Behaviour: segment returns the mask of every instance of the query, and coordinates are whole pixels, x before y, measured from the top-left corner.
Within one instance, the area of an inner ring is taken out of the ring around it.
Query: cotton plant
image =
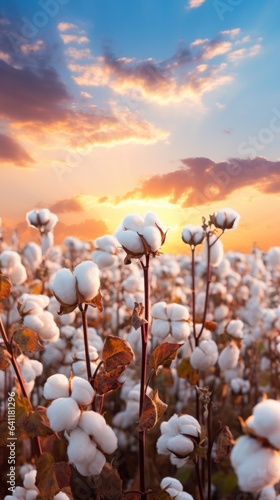
[[[118,240],[112,235],[105,235],[98,238],[94,241],[95,248],[91,255],[93,261],[98,265],[99,269],[102,269],[114,266],[119,262],[118,258],[118,254],[120,247]]]
[[[5,495],[4,500],[16,499],[21,500],[36,500],[40,494],[39,490],[36,485],[36,481],[37,471],[36,469],[32,469],[24,474],[23,479],[23,486],[16,486],[12,494],[13,495]],[[70,498],[67,494],[60,490],[53,498],[55,500],[70,500]]]
[[[0,269],[3,275],[7,275],[10,279],[13,285],[17,286],[21,285],[25,282],[27,278],[27,274],[25,266],[21,263],[21,258],[18,252],[11,250],[5,250],[0,253]]]
[[[60,332],[52,313],[46,310],[50,300],[48,296],[40,294],[33,294],[23,293],[18,300],[18,311],[22,319],[23,326],[37,333],[41,340],[48,342],[55,342],[59,337]]]
[[[38,229],[41,237],[41,242],[42,254],[45,255],[49,249],[53,246],[54,240],[53,230],[55,226],[58,221],[58,217],[48,209],[44,208],[45,209],[33,210],[29,211],[26,215],[26,220],[29,226],[33,227]]]

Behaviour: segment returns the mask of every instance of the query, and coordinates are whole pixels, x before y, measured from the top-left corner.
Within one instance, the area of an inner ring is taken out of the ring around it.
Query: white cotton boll
[[[32,470],[35,470],[33,465],[28,463],[26,463],[22,465],[19,470],[19,473],[22,479],[23,480],[26,474]]]
[[[163,478],[160,484],[161,489],[172,488],[178,492],[183,491],[183,487],[179,480],[178,480],[175,478],[169,477],[167,477]]]
[[[122,222],[122,227],[127,230],[130,230],[136,232],[142,232],[142,230],[144,226],[144,219],[140,214],[136,213],[131,213],[124,218]]]
[[[69,325],[74,322],[76,315],[75,311],[72,311],[72,312],[59,316],[59,320],[62,325]]]
[[[28,311],[29,304],[30,300],[34,306],[34,302],[35,303],[40,307],[44,309],[49,305],[50,301],[49,297],[45,295],[40,294],[36,295],[37,294],[31,294],[25,293],[20,296],[19,300],[24,308],[24,312]]]
[[[33,490],[34,489],[30,490],[27,490],[25,496],[25,500],[36,500],[39,494],[39,491]]]
[[[106,453],[112,454],[116,450],[117,446],[117,438],[113,430],[107,425],[105,420],[103,416],[93,411],[87,411],[82,414],[80,419],[79,426],[81,428],[88,434],[93,437],[99,447]]]
[[[48,400],[60,398],[67,398],[69,395],[69,382],[68,378],[64,375],[60,374],[54,374],[49,377],[45,383],[43,391],[44,398]]]
[[[74,270],[73,275],[77,281],[77,287],[79,292],[82,296],[85,301],[89,301],[96,297],[98,293],[100,287],[100,283],[99,270],[97,266],[94,262],[87,260],[77,265]]]
[[[52,230],[55,226],[58,221],[58,218],[56,214],[52,213],[51,212],[47,222],[44,223],[44,227],[45,231],[51,232]]]
[[[69,305],[74,305],[77,301],[76,282],[75,278],[70,270],[65,268],[62,268],[56,273],[54,281],[52,286],[53,292],[58,300],[62,303]]]
[[[69,397],[70,398],[61,398],[55,399],[47,409],[47,415],[50,422],[50,426],[55,432],[59,432],[63,430],[71,430],[77,427],[81,414],[81,412],[77,403],[75,400]]]
[[[204,229],[200,226],[196,226],[189,224],[184,227],[184,228],[182,232],[182,240],[187,244],[195,246],[202,243],[204,239],[205,235],[205,233]]]
[[[63,325],[65,326],[61,327],[61,334],[67,338],[68,339],[72,338],[76,332],[76,328],[74,326],[68,325]]]
[[[178,421],[178,429],[180,433],[189,434],[195,436],[193,437],[198,437],[201,432],[201,427],[198,421],[193,416],[184,414],[179,416]],[[185,427],[188,426],[187,428]],[[188,432],[185,431],[187,430]]]
[[[42,313],[43,311],[42,307],[36,302],[32,300],[28,300],[20,306],[20,310],[21,314],[30,314],[37,315]]]
[[[80,405],[89,405],[92,401],[95,393],[92,387],[88,381],[80,377],[74,376],[72,380],[71,381],[71,398],[72,398]]]
[[[257,404],[253,409],[253,418],[250,420],[249,427],[253,429],[256,434],[261,437],[265,437],[270,441],[270,435],[278,432],[280,436],[280,402],[272,399],[268,399]]]
[[[86,362],[84,361],[75,361],[72,365],[72,369],[74,374],[87,380],[87,369]],[[91,370],[91,374],[93,374],[96,368],[96,366],[95,364],[91,362],[90,365]]]
[[[121,245],[126,249],[131,252],[137,254],[143,254],[144,252],[144,246],[138,234],[135,232],[131,230],[121,230],[117,232],[116,236]]]
[[[46,209],[40,209],[38,213],[41,225],[45,225],[50,219],[51,217],[51,213],[49,209],[45,208]]]
[[[244,436],[239,437],[236,442],[232,449],[230,456],[230,460],[232,465],[235,470],[243,463],[245,457],[249,457],[257,452],[261,447],[261,442],[247,435],[242,435]]]
[[[244,325],[243,321],[239,320],[231,320],[228,324],[226,328],[227,333],[235,338],[243,338],[243,329]]]
[[[236,344],[232,342],[221,351],[218,361],[219,366],[222,371],[227,370],[233,368],[237,365],[239,357],[240,351]]]
[[[176,497],[176,499],[174,500],[194,500],[193,496],[186,492],[180,492]]]
[[[171,333],[174,340],[179,341],[185,341],[189,338],[190,334],[190,328],[189,323],[181,321],[177,321],[179,322],[172,322],[171,325]]]
[[[54,320],[53,316],[50,312],[46,311],[42,311],[44,312],[39,316],[40,319],[43,323],[43,325],[37,332],[40,338],[44,341],[54,342],[58,340],[60,333],[59,329]]]
[[[31,359],[30,362],[31,366],[35,373],[35,377],[37,377],[41,375],[43,371],[43,365],[40,361]]]
[[[93,361],[97,360],[99,356],[97,351],[95,347],[93,346],[89,346],[89,357],[91,361]],[[73,357],[78,360],[86,360],[86,355],[85,350],[80,350],[75,352],[74,351]],[[84,345],[81,341],[80,347],[84,347]]]
[[[171,487],[169,488],[167,488],[166,491],[170,496],[173,499],[177,498],[178,494],[178,490],[175,489]]]
[[[32,380],[28,382],[26,380],[25,382],[25,386],[27,393],[27,394],[29,397],[33,389],[35,384],[35,380]]]
[[[203,340],[193,351],[190,358],[190,362],[193,368],[200,370],[206,370],[215,365],[219,355],[217,345],[213,340]]]
[[[214,315],[214,320],[218,322],[219,322],[228,317],[229,313],[229,308],[225,304],[221,304],[215,308]]]
[[[244,460],[241,465],[237,468],[236,473],[238,477],[238,482],[239,488],[243,491],[254,493],[261,491],[265,487],[273,485],[279,481],[280,477],[280,454],[275,450],[262,447],[254,454],[249,457],[244,457]]]
[[[29,359],[27,358],[25,358],[23,363],[22,364],[20,363],[21,368],[21,372],[23,377],[26,382],[30,382],[34,380],[35,380],[36,376],[35,372],[33,369]]]
[[[167,421],[169,422],[162,422],[160,429],[161,429],[161,432],[169,434],[169,436],[176,436],[179,432],[179,427],[178,416],[179,415],[175,414]]]
[[[168,304],[167,308],[166,309],[168,318],[172,321],[186,321],[190,318],[189,311],[185,306],[175,303],[172,304]]]
[[[166,433],[167,434],[162,434],[158,439],[156,445],[158,454],[168,455],[170,454],[170,450],[168,450],[168,443],[170,439],[170,435]]]
[[[21,262],[20,256],[17,252],[10,250],[4,250],[0,255],[0,265],[5,268],[12,268],[20,264]]]
[[[249,392],[251,387],[250,382],[249,380],[245,380],[241,378],[238,377],[234,378],[230,381],[230,383],[231,391],[237,394],[245,394]]]
[[[38,227],[39,224],[38,219],[38,210],[33,210],[26,213],[26,220],[29,226],[30,225],[31,225],[35,227]]]
[[[102,250],[95,250],[91,255],[93,261],[98,265],[99,269],[103,269],[114,265],[116,261],[116,256],[112,254],[106,252]]]
[[[16,498],[18,500],[25,500],[25,495],[26,491],[25,488],[18,486],[16,486],[13,491],[13,498]]]
[[[162,227],[162,224],[160,219],[156,213],[152,211],[148,211],[144,216],[144,226],[152,226],[157,224],[160,227]]]
[[[26,473],[24,477],[23,484],[24,488],[29,489],[37,489],[35,485],[36,479],[37,471],[38,470],[34,469],[32,470],[31,470],[27,473]]]
[[[30,314],[31,315],[26,315],[23,319],[23,325],[28,328],[36,332],[37,333],[39,329],[43,327],[44,325],[43,321],[37,316]]]
[[[127,278],[123,281],[123,287],[127,292],[134,293],[137,291],[144,291],[144,282],[143,278],[139,275],[138,274],[136,275],[132,275]]]
[[[17,286],[20,285],[26,281],[27,277],[27,273],[25,268],[23,264],[19,263],[13,268],[9,274],[9,276],[12,282],[12,284]]]
[[[96,455],[97,448],[96,443],[92,440],[88,434],[78,427],[70,433],[68,443],[67,454],[70,463],[74,464],[78,463],[83,462],[87,464],[94,460]]]
[[[152,306],[151,314],[153,318],[164,320],[168,320],[167,307],[167,306],[166,302],[162,301],[157,303]]]
[[[209,237],[210,251],[210,263],[213,267],[217,267],[219,265],[223,258],[224,254],[223,245],[220,239],[217,239],[217,237],[215,234],[211,234]],[[208,249],[207,239],[205,239],[203,245],[202,256],[204,259],[207,263]]]
[[[171,454],[169,458],[170,458],[170,462],[178,468],[183,467],[186,463],[187,458],[185,458],[181,459],[177,457],[173,454]]]
[[[229,208],[225,208],[215,211],[214,214],[210,217],[212,217],[212,223],[216,226],[214,227],[219,228],[223,230],[235,229],[237,226],[240,219],[240,215],[234,210]]]
[[[269,487],[264,488],[261,493],[259,497],[259,500],[275,500],[276,498],[276,491],[274,487],[273,486],[269,486]]]

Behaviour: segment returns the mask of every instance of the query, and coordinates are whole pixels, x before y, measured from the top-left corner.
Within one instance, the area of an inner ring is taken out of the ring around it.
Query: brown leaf
[[[119,366],[126,366],[134,359],[134,354],[128,342],[118,337],[113,336],[109,335],[105,340],[103,349],[102,354],[102,359],[104,362],[104,367],[107,372],[113,370]]]
[[[34,294],[37,295],[42,293],[43,291],[43,282],[39,279],[35,279],[28,285],[29,291],[30,294]]]
[[[156,371],[159,367],[160,366],[166,363],[168,363],[175,359],[177,354],[178,349],[184,344],[182,344],[181,344],[165,342],[163,343],[158,345],[151,354],[149,361],[149,363],[150,367]]]
[[[103,310],[102,296],[99,290],[97,295],[90,301],[86,302],[85,303],[97,308],[99,310],[100,314]]]
[[[61,489],[69,486],[71,477],[71,470],[70,465],[65,462],[54,463],[54,459],[51,453],[44,453],[38,458],[36,466],[37,469],[36,484],[40,492],[39,496],[40,500],[48,500],[54,497]]]
[[[218,323],[213,321],[207,320],[206,320],[204,325],[206,329],[212,332],[215,331],[218,325]]]
[[[139,303],[135,302],[134,305],[134,309],[132,315],[132,326],[133,326],[135,330],[139,329],[140,327],[149,322],[145,319],[144,314],[145,308],[141,302]]]
[[[0,446],[5,446],[9,443],[8,438],[10,437],[10,433],[8,427],[8,423],[7,419],[5,419],[0,421]]]
[[[118,389],[124,384],[118,380],[119,377],[124,370],[126,366],[118,366],[117,368],[112,370],[108,372],[104,371],[99,371],[94,379],[94,388],[97,394],[101,395]]]
[[[171,497],[166,491],[162,490],[160,492],[152,493],[148,493],[148,497],[147,495],[148,500],[168,500],[173,498],[175,497]]]
[[[191,385],[196,385],[198,382],[200,377],[198,371],[193,368],[190,363],[190,359],[185,358],[183,359],[182,359],[177,368],[178,376],[181,378],[185,378],[189,381]]]
[[[0,272],[0,300],[3,300],[9,297],[10,295],[11,290],[12,286],[12,283],[9,277],[7,276],[6,276]]]
[[[24,398],[20,398],[17,393],[15,396],[15,418],[17,425],[19,425],[24,424],[27,418],[30,414],[31,413],[31,409],[30,404],[27,398],[23,397]]]
[[[31,353],[44,350],[44,348],[39,339],[38,334],[28,328],[21,326],[20,329],[16,330],[13,336],[13,340],[17,343],[23,353],[25,354],[29,352]]]
[[[216,445],[216,455],[215,462],[219,462],[224,458],[228,456],[232,448],[233,444],[233,436],[228,426],[225,426],[221,428],[217,438]]]
[[[149,396],[155,404],[156,405],[157,413],[157,421],[160,419],[166,410],[168,406],[168,405],[161,400],[158,395],[158,391],[156,390],[152,390],[149,394]]]
[[[94,484],[95,482],[95,487],[98,491],[99,495],[107,500],[116,500],[121,499],[122,495],[122,481],[117,471],[110,463],[106,463],[103,468],[100,475],[95,479]]]
[[[148,431],[150,430],[156,425],[157,421],[157,407],[154,401],[146,394],[145,394],[143,407],[139,421],[139,430],[142,431]]]
[[[2,346],[4,345],[0,345],[0,370],[1,370],[5,371],[9,366],[11,362],[12,357],[10,353]]]
[[[36,410],[31,412],[27,418],[24,424],[24,428],[28,435],[32,437],[38,436],[43,437],[54,434],[53,430],[50,428],[48,420],[46,414],[46,408],[39,406]]]

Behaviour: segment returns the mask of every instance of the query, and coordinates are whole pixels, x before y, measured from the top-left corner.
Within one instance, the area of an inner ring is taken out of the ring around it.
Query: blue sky
[[[26,212],[35,207],[44,206],[57,208],[61,223],[60,239],[69,231],[83,238],[99,236],[102,231],[110,232],[124,212],[158,209],[176,229],[198,217],[203,211],[241,201],[245,237],[252,225],[261,196],[266,208],[262,215],[265,231],[260,239],[267,242],[271,218],[280,189],[279,178],[280,95],[279,34],[280,6],[278,1],[204,0],[44,0],[23,2],[11,1],[1,3],[1,30],[0,61],[2,76],[0,83],[0,157],[2,176],[6,189],[0,205],[1,215],[8,230],[17,223],[24,234],[23,220]],[[242,174],[235,178],[228,176],[230,187],[221,185],[215,178],[226,178],[231,159],[240,166]],[[180,188],[181,171],[189,172],[183,193]],[[8,202],[14,193],[22,201],[12,208]],[[259,234],[251,234],[246,249],[252,241]],[[197,201],[193,190],[203,194]],[[166,179],[171,179],[171,185],[166,189]],[[15,174],[19,182],[15,185]]]

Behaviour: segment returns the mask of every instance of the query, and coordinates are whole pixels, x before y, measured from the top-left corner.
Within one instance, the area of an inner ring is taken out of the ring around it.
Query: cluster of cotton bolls
[[[243,491],[254,493],[259,492],[265,488],[273,486],[280,481],[280,402],[272,399],[267,399],[257,404],[253,409],[253,414],[246,419],[245,424],[245,428],[248,434],[240,437],[236,442],[231,453],[231,463],[237,475],[239,487]]]
[[[5,495],[4,500],[16,499],[21,500],[36,500],[40,493],[35,483],[36,483],[37,469],[31,469],[23,475],[22,480],[23,478],[23,486],[16,486],[13,491],[12,495]],[[69,500],[69,496],[64,492],[60,491],[52,498],[55,500]],[[24,469],[23,467],[20,469]]]
[[[45,255],[49,248],[53,245],[54,239],[53,230],[58,220],[57,216],[48,209],[41,209],[39,210],[33,210],[27,213],[26,216],[27,223],[31,226],[37,228],[40,232],[41,236],[42,248],[42,254]]]
[[[19,254],[15,251],[11,250],[4,250],[0,255],[0,266],[1,272],[9,277],[13,285],[16,286],[22,285],[27,279],[27,273],[25,267],[21,262],[21,258]]]
[[[167,477],[163,478],[160,485],[162,489],[166,491],[170,496],[172,499],[177,500],[194,500],[192,495],[188,493],[183,491],[183,486],[179,480],[175,478],[170,477]]]
[[[53,400],[47,409],[47,415],[50,423],[50,427],[56,432],[67,431],[65,435],[68,442],[67,453],[69,462],[75,466],[79,473],[85,476],[99,474],[106,462],[105,454],[111,454],[117,449],[117,437],[111,428],[106,422],[103,416],[91,410],[85,410],[92,402],[95,394],[94,390],[88,381],[76,376],[69,379],[62,374],[55,374],[48,378],[44,386],[44,397],[48,400]]]
[[[120,248],[120,245],[117,239],[112,235],[105,235],[98,238],[94,241],[95,249],[91,255],[93,261],[98,265],[99,269],[102,269],[113,266],[118,263],[118,252]]]
[[[21,354],[21,355],[17,357],[17,362],[21,371],[22,376],[25,382],[25,386],[28,394],[30,395],[31,392],[34,387],[35,383],[35,379],[41,375],[43,371],[43,365],[40,361],[33,359],[29,359],[26,355]]]
[[[198,444],[200,439],[201,429],[199,422],[193,417],[189,415],[180,415],[174,414],[168,421],[162,422],[160,427],[161,435],[157,441],[157,450],[159,454],[169,455],[170,460],[173,465],[180,467],[184,465],[190,454],[194,451],[196,444]]]
[[[28,328],[37,333],[41,340],[51,342],[57,341],[59,337],[59,329],[56,323],[55,323],[53,314],[49,311],[45,310],[51,301],[47,295],[33,294],[23,293],[19,299],[19,313],[23,320],[23,325]]]

